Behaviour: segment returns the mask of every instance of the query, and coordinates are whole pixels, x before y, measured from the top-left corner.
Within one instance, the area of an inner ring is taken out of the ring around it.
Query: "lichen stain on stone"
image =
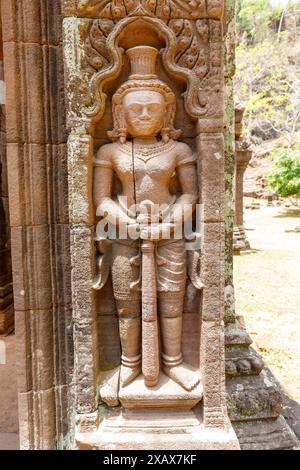
[[[87,3],[80,3],[78,7],[78,9],[80,13],[81,14],[86,13],[84,14],[91,15],[95,12],[95,8],[93,6],[89,6],[85,4]]]

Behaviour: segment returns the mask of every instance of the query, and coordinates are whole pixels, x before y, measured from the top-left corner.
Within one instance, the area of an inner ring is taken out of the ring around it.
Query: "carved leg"
[[[121,360],[120,383],[121,386],[125,386],[133,381],[141,372],[141,322],[140,301],[121,300],[117,300],[117,306],[119,317],[119,325],[122,354]]]
[[[137,241],[125,240],[122,243],[114,242],[112,246],[112,275],[113,287],[119,319],[119,328],[122,353],[120,377],[120,385],[125,386],[134,380],[141,372],[141,296],[139,283],[140,269],[139,245]]]
[[[194,369],[183,362],[181,341],[182,339],[182,321],[183,299],[174,298],[176,299],[162,298],[164,299],[159,299],[159,306],[162,344],[162,360],[164,373],[177,383],[181,385],[184,389],[190,391],[196,387],[200,381],[200,377],[199,372]]]

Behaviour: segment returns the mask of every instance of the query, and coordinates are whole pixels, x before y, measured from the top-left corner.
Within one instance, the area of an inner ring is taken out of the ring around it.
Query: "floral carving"
[[[191,19],[208,18],[212,18],[221,19],[223,12],[223,0],[78,0],[78,12],[81,16],[106,18],[115,19],[120,19],[129,16],[155,16],[162,19],[181,18]]]
[[[220,100],[218,94],[222,87],[222,63],[221,26],[219,21],[209,20],[199,20],[195,21],[184,19],[173,19],[166,22],[154,17],[144,17],[143,20],[159,30],[166,40],[166,48],[161,50],[164,65],[170,76],[176,76],[184,80],[187,84],[187,89],[185,95],[185,105],[190,116],[197,118],[202,116],[209,117],[220,117]],[[94,102],[92,107],[87,111],[88,116],[101,118],[105,109],[105,96],[103,88],[105,82],[117,78],[121,69],[123,51],[118,45],[118,38],[128,25],[136,21],[136,17],[130,17],[116,22],[109,19],[94,20],[87,36],[86,43],[86,60],[93,74],[90,84],[90,92]]]
[[[108,35],[112,31],[114,26],[114,21],[107,19],[102,20],[98,20],[94,21],[91,27],[88,37],[87,36],[85,51],[86,49],[86,59],[89,65],[96,71],[97,71],[108,66],[110,61],[109,53],[106,44]]]
[[[198,20],[195,28],[195,23],[188,20],[170,20],[167,25],[172,29],[177,37],[177,52],[175,56],[175,62],[180,66],[192,70],[199,79],[201,79],[208,73],[209,51],[208,44],[209,30],[206,20]]]
[[[280,392],[273,387],[268,388],[248,389],[239,390],[227,395],[227,403],[229,415],[231,419],[239,417],[263,417],[271,413],[274,417],[279,415],[282,410],[282,398]]]
[[[177,52],[175,56],[175,62],[181,67],[189,69],[193,72],[198,82],[197,88],[199,91],[198,96],[199,104],[204,108],[208,106],[207,97],[207,91],[218,93],[222,87],[222,76],[221,72],[222,64],[221,27],[220,22],[212,20],[197,20],[196,22],[189,20],[178,19],[169,21],[168,25],[173,31],[177,38]]]

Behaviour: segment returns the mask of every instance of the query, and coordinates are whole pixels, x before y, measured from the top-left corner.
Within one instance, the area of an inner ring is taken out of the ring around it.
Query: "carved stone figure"
[[[222,22],[207,11],[215,2],[198,2],[206,11],[191,17],[194,8],[189,5],[187,13],[171,9],[160,15],[164,5],[187,5],[176,0],[138,1],[118,17],[113,6],[122,2],[106,1],[106,14],[100,9],[75,11],[76,1],[68,11],[64,23],[69,127],[68,154],[70,216],[72,223],[71,243],[76,403],[75,444],[81,449],[170,449],[238,448],[238,443],[228,420],[225,401],[223,316],[224,312],[224,120]],[[105,6],[103,2],[91,0],[85,6]],[[157,6],[154,13],[149,13],[149,4]],[[113,143],[106,142],[107,129],[113,129],[107,134]]]
[[[114,294],[118,313],[122,355],[120,373],[120,386],[125,387],[143,372],[146,386],[155,386],[158,381],[161,361],[163,372],[189,392],[200,382],[200,373],[183,362],[181,346],[183,305],[186,282],[186,252],[184,236],[175,236],[177,229],[192,216],[197,200],[196,158],[187,144],[177,141],[180,131],[174,129],[176,105],[175,95],[167,84],[159,80],[155,72],[158,50],[149,46],[138,46],[128,50],[127,55],[131,64],[131,74],[127,82],[121,85],[113,97],[113,110],[114,128],[108,135],[115,142],[101,146],[94,159],[94,203],[98,215],[106,216],[106,220],[117,228],[118,236],[112,243],[111,269]],[[107,274],[107,264],[102,261],[98,280],[94,288],[102,288]],[[180,183],[180,194],[175,194],[169,189],[175,175]],[[114,179],[119,179],[122,188],[117,195],[113,194]],[[129,238],[123,239],[119,234],[124,226],[128,228]],[[103,242],[99,241],[100,250]]]

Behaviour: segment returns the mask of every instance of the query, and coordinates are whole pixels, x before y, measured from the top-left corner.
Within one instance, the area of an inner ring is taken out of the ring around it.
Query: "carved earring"
[[[125,128],[120,128],[119,131],[119,139],[121,144],[122,144],[126,143],[127,137],[127,129]]]
[[[161,134],[163,143],[168,143],[170,139],[170,128],[164,128],[161,130]]]

